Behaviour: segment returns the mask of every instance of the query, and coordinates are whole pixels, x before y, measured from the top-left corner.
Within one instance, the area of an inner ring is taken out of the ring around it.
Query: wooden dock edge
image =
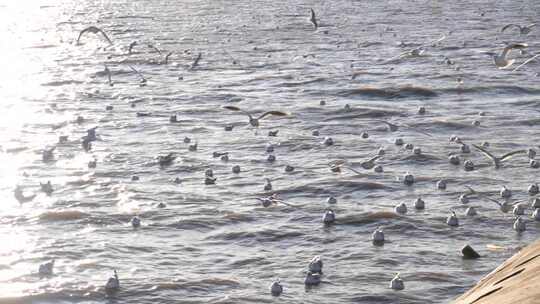
[[[451,303],[453,304],[536,304],[540,303],[540,240],[539,240],[522,249],[478,282],[477,285]]]

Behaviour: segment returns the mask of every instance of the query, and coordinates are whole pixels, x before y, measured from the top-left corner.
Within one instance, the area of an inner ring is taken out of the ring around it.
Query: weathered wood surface
[[[516,254],[501,265],[488,275],[478,282],[478,284],[466,293],[454,301],[452,304],[540,304],[540,240],[520,250],[517,254]]]

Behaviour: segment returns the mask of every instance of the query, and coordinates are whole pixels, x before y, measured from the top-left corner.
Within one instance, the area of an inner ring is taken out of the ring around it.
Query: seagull
[[[107,75],[108,79],[108,85],[112,87],[114,85],[112,81],[112,75],[108,67],[106,66],[108,65],[104,65],[104,71]]]
[[[328,162],[328,166],[330,166],[330,170],[333,172],[341,172],[341,168],[345,168],[359,175],[362,175],[362,173],[350,167],[345,165],[347,161],[343,160],[336,160],[329,163]]]
[[[130,65],[128,65],[132,71],[133,71],[141,78],[140,82],[144,84],[147,81],[145,77],[137,70]]]
[[[312,22],[316,30],[318,28],[318,24],[317,22],[315,13],[313,9],[311,8],[310,7],[311,14],[310,18],[311,24]]]
[[[429,42],[410,50],[403,52],[397,56],[390,58],[385,62],[389,62],[393,61],[397,59],[401,59],[407,57],[416,57],[420,56],[425,52],[426,48],[426,47],[430,46],[434,47],[435,46],[440,42],[446,39],[446,35],[442,35],[441,37],[433,41]]]
[[[14,195],[16,199],[19,203],[23,203],[31,201],[38,195],[34,194],[27,196],[24,195],[24,192],[21,186],[19,185],[17,185],[14,190]]]
[[[402,125],[398,125],[391,123],[387,121],[381,120],[375,120],[382,123],[383,123],[387,125],[387,129],[389,132],[393,132],[397,131],[400,127],[402,128],[406,128],[419,133],[432,137],[432,135],[422,130],[417,129],[404,124]]]
[[[199,52],[197,57],[192,64],[189,69],[190,70],[196,69],[194,68],[197,67],[199,62],[202,57],[202,53]]]
[[[323,263],[321,258],[319,257],[321,256],[315,256],[310,262],[308,266],[308,270],[312,273],[317,273],[322,274]]]
[[[535,24],[537,23],[533,23],[525,26],[518,25],[516,24],[509,24],[504,26],[501,30],[501,32],[503,32],[507,29],[512,27],[516,27],[519,29],[520,33],[520,35],[526,35],[531,32],[532,28],[537,25]]]
[[[42,264],[39,267],[39,274],[43,276],[49,276],[53,274],[53,269],[55,261],[54,259],[49,262]]]
[[[41,183],[40,181],[40,186],[42,191],[46,193],[48,195],[52,194],[52,193],[54,190],[50,181],[47,181],[47,183]]]
[[[171,52],[167,53],[164,59],[163,65],[164,64],[168,64],[168,60],[169,58],[173,53],[174,52]]]
[[[514,49],[523,49],[527,48],[528,45],[523,43],[514,43],[516,44],[511,44],[504,47],[502,51],[498,54],[495,54],[493,57],[495,65],[500,69],[504,69],[510,67],[515,61],[515,59],[507,59],[507,55]]]
[[[166,166],[171,164],[176,158],[177,157],[173,154],[175,153],[170,153],[164,156],[158,156],[158,161],[160,166]]]
[[[161,55],[162,54],[161,50],[158,49],[158,48],[151,44],[146,45],[151,49],[155,50],[155,51]]]
[[[468,188],[471,193],[471,194],[475,194],[482,198],[486,199],[498,205],[500,209],[503,213],[508,213],[513,206],[515,204],[512,204],[507,201],[506,200],[501,203],[498,201],[494,199],[490,198],[486,195],[482,193],[480,193],[476,191],[469,186],[464,186],[467,188]]]
[[[390,284],[390,288],[394,290],[402,290],[405,288],[403,280],[400,277],[400,273],[398,272],[395,277],[391,280]]]
[[[120,288],[120,284],[116,270],[114,270],[114,276],[109,278],[105,286],[106,291],[108,292],[112,292],[116,291]]]
[[[138,45],[138,42],[136,41],[132,41],[134,42],[131,42],[128,48],[128,54],[132,54],[132,51],[134,47]]]
[[[286,113],[279,111],[269,111],[265,112],[262,114],[257,118],[253,118],[253,117],[250,113],[246,112],[235,106],[224,106],[223,108],[234,111],[238,111],[248,116],[249,120],[249,124],[254,127],[258,127],[259,125],[259,120],[260,120],[269,115],[280,116],[287,116],[287,113]]]
[[[113,43],[112,42],[103,30],[97,27],[93,26],[89,26],[81,31],[77,39],[77,44],[79,44],[79,42],[83,34],[87,32],[97,34],[97,33],[101,33],[109,43],[110,44],[112,45]]]
[[[484,148],[480,146],[473,144],[472,145],[473,147],[480,151],[487,157],[492,160],[495,166],[495,168],[499,168],[501,164],[501,162],[517,154],[526,154],[528,150],[518,150],[510,152],[505,154],[500,157],[495,156]]]
[[[260,201],[262,203],[263,207],[268,207],[273,204],[282,204],[288,206],[294,207],[294,206],[289,204],[278,198],[276,194],[271,195],[271,196],[263,198],[254,198]]]
[[[279,296],[283,291],[283,287],[280,283],[280,281],[278,278],[276,281],[272,283],[270,287],[270,291],[273,296]]]

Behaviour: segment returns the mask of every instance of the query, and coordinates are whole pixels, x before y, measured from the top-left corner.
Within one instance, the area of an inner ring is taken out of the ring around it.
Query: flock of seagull
[[[528,207],[522,202],[510,203],[508,199],[512,196],[511,190],[504,186],[500,192],[501,202],[484,193],[476,191],[471,187],[458,199],[465,205],[473,197],[493,202],[505,213],[511,211],[517,217],[512,227],[519,232],[526,230],[525,222],[522,217]],[[452,136],[450,141],[460,145],[461,155],[471,154],[471,146],[493,163],[495,169],[501,168],[506,160],[521,155],[528,157],[530,168],[540,168],[540,163],[535,159],[536,151],[531,148],[512,151],[498,157],[488,150],[489,143],[475,144],[469,145],[457,136]],[[508,57],[513,50],[524,50],[528,45],[524,43],[512,43],[504,47],[501,52],[493,56],[494,65],[503,70],[513,65],[515,60]],[[223,109],[247,116],[249,125],[258,129],[261,120],[270,116],[282,117],[289,115],[285,112],[273,110],[265,112],[257,116],[236,106],[224,106]],[[304,282],[306,286],[319,285],[322,281],[323,262],[320,256],[316,256],[309,262]],[[360,163],[360,167],[365,170],[372,170],[377,173],[383,172],[384,168],[376,162],[385,155],[386,151],[382,147],[374,156]],[[451,153],[448,157],[448,163],[457,166],[463,165],[465,171],[475,171],[475,164],[470,160],[462,160],[459,154]],[[100,34],[111,46],[113,42],[103,30],[94,25],[81,30],[75,43],[79,44],[85,34]],[[430,136],[426,131],[405,125],[399,125],[386,121],[374,120],[387,126],[387,131],[392,132],[402,129]],[[345,160],[336,160],[327,164],[332,172],[340,172],[345,168],[357,174],[362,174],[359,170],[354,168]],[[257,198],[265,208],[278,204],[293,205],[282,200],[275,193],[269,196]],[[81,142],[82,148],[86,151],[92,150],[92,142],[96,140],[96,127],[89,129]],[[121,287],[116,269],[105,285],[105,291],[110,292],[116,291]],[[519,35],[526,35],[531,32],[536,24],[525,25],[509,24],[502,28],[503,32],[514,28],[519,29]],[[396,138],[394,142],[395,146],[402,146],[416,155],[422,155],[422,149],[406,142],[401,138]],[[14,196],[21,203],[32,201],[36,194],[26,195],[21,186],[17,185],[14,191]],[[167,166],[173,163],[176,158],[174,152],[156,157],[159,166]],[[55,259],[39,266],[39,275],[48,276],[53,274]],[[322,222],[326,225],[331,225],[336,222],[337,214],[331,209],[327,209],[322,216]],[[371,236],[373,244],[382,245],[385,241],[383,228],[378,227]],[[401,290],[406,287],[398,272],[388,286],[395,290]],[[284,289],[279,278],[269,286],[272,295],[279,296]],[[42,150],[42,160],[46,162],[54,159],[55,146]],[[403,58],[407,56],[420,56],[424,50],[424,45],[401,54],[396,58]],[[406,172],[400,179],[404,185],[411,186],[417,181],[412,173]],[[532,205],[534,219],[540,221],[540,198],[535,198]],[[205,173],[204,184],[209,185],[215,184],[217,179],[209,168]],[[445,222],[450,226],[459,226],[459,218],[452,210]],[[395,206],[394,211],[399,214],[407,214],[408,206],[403,202]],[[49,195],[55,191],[49,181],[40,185],[42,191]],[[316,30],[319,26],[314,9],[310,9],[309,20]],[[276,158],[272,153],[274,149],[273,145],[268,145],[266,149],[268,153],[267,162],[274,162]],[[414,203],[414,208],[420,210],[425,208],[425,201],[420,196]],[[539,194],[539,185],[533,184],[526,190],[532,196]],[[228,152],[214,152],[213,157],[228,161]],[[189,151],[197,151],[197,143],[192,143],[190,138],[186,137],[183,142],[189,144]],[[135,228],[141,227],[141,219],[135,215],[131,220],[131,225]],[[324,137],[322,145],[330,146],[334,144],[332,137]],[[468,207],[465,216],[475,216],[477,213],[474,207]],[[197,67],[202,56],[200,52],[191,65],[190,69]],[[108,77],[108,84],[113,86],[110,69],[105,65],[105,72]],[[264,190],[268,191],[272,190],[271,179],[265,179]],[[146,82],[144,76],[134,68],[129,66],[140,78],[143,86]],[[437,183],[437,188],[446,189],[446,181],[440,179]],[[231,168],[233,173],[237,174],[241,172],[240,166],[236,165]],[[169,119],[170,124],[178,122],[177,115],[172,115]],[[426,107],[419,107],[417,114],[422,115],[426,113]],[[88,168],[95,168],[97,164],[95,160],[88,162]],[[332,205],[337,202],[336,198],[330,196],[327,202]],[[129,46],[129,55],[138,43],[134,41]],[[59,143],[66,142],[68,138],[64,135],[59,137]],[[168,52],[163,62],[167,64],[172,52]],[[284,171],[289,172],[294,171],[294,167],[287,165]],[[536,54],[521,65],[517,69],[536,58]],[[161,56],[161,51],[151,44],[147,46],[157,51]],[[365,138],[369,137],[368,132],[363,132],[360,137]],[[277,131],[270,131],[269,136],[277,136]],[[429,44],[442,42],[444,36]],[[319,136],[319,131],[314,129],[312,136]],[[77,122],[84,122],[84,117],[78,116]],[[225,131],[231,131],[234,126],[226,126]],[[166,207],[164,202],[156,206],[160,208]],[[112,106],[107,106],[106,110],[113,110]],[[131,180],[138,180],[138,176],[133,176]],[[145,116],[145,113],[137,113],[138,116]],[[174,182],[181,183],[178,177]],[[324,100],[319,104],[324,106]]]

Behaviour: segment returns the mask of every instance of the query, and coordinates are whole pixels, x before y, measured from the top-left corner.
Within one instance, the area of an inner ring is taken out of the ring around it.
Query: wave
[[[77,220],[81,219],[86,218],[90,215],[89,214],[78,210],[60,210],[58,211],[47,211],[43,213],[38,216],[39,219],[45,221],[64,221]]]
[[[370,87],[354,89],[343,90],[338,92],[337,95],[341,97],[353,97],[357,96],[362,97],[378,98],[391,99],[404,98],[417,97],[430,98],[437,97],[439,94],[435,91],[431,89],[419,87],[411,86],[403,86],[405,87],[393,88],[374,88]]]

